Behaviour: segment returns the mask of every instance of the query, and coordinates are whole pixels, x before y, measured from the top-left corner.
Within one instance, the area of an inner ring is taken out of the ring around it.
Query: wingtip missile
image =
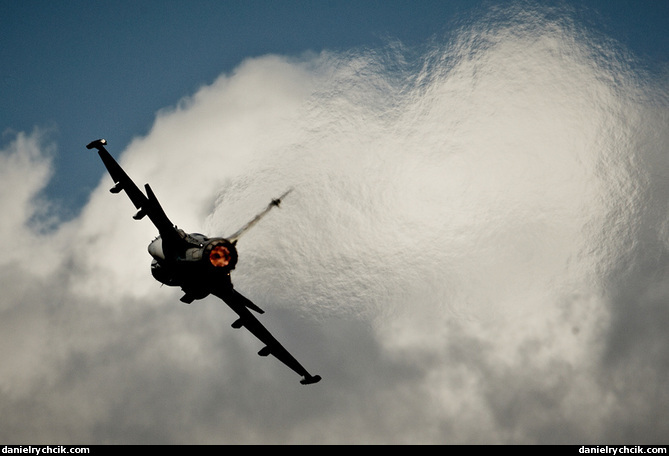
[[[280,204],[283,198],[294,190],[291,188],[277,198],[272,199],[266,208],[258,214],[253,219],[240,229],[232,235],[227,238],[232,244],[236,243],[241,236],[243,234],[252,227],[259,221],[274,207],[280,207]]]
[[[279,197],[271,201],[270,206],[273,206],[280,207],[280,203],[282,202],[283,198],[285,198],[288,194],[292,192],[294,190],[291,188],[288,190],[283,194]]]
[[[94,148],[100,150],[104,149],[104,147],[107,143],[108,142],[104,139],[98,139],[89,143],[86,147],[89,150]]]
[[[320,381],[321,380],[321,376],[317,375],[313,376],[306,376],[299,382],[303,385],[307,385],[316,383]]]

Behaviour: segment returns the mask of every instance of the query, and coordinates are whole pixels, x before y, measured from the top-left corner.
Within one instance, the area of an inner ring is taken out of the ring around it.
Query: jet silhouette
[[[173,225],[165,213],[149,185],[145,185],[146,195],[140,190],[104,147],[108,143],[103,138],[87,144],[87,149],[96,149],[115,184],[110,190],[113,194],[124,190],[138,211],[132,218],[139,220],[148,216],[160,233],[148,246],[149,253],[153,258],[151,265],[151,273],[156,280],[166,285],[180,287],[184,293],[180,300],[188,304],[212,294],[223,300],[240,317],[231,324],[234,329],[245,327],[265,345],[257,354],[264,356],[272,355],[304,378],[299,382],[305,385],[319,382],[322,378],[317,375],[312,376],[275,338],[259,321],[251,311],[262,314],[263,310],[235,290],[231,281],[230,273],[236,266],[238,259],[236,244],[240,236],[259,221],[262,217],[274,207],[278,207],[290,190],[277,199],[273,199],[266,209],[229,238],[218,237],[210,238],[198,233],[187,233]]]

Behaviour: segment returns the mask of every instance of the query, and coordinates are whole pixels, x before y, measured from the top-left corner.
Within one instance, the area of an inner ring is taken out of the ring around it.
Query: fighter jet
[[[96,149],[115,184],[109,191],[116,194],[124,190],[138,211],[132,218],[139,220],[148,216],[158,230],[159,235],[148,245],[148,252],[153,258],[151,264],[151,273],[155,279],[165,285],[180,287],[184,293],[180,300],[188,304],[212,294],[223,300],[239,317],[231,326],[236,329],[245,327],[265,345],[258,353],[261,357],[271,354],[302,377],[301,384],[312,384],[321,381],[320,375],[311,375],[275,338],[259,321],[252,312],[263,314],[263,310],[234,289],[230,275],[238,260],[236,244],[240,236],[255,224],[274,207],[278,207],[282,200],[290,191],[271,201],[267,208],[229,238],[218,237],[210,238],[198,233],[187,233],[175,226],[168,218],[149,185],[145,185],[146,195],[140,190],[104,147],[108,143],[103,138],[87,144],[87,149]]]

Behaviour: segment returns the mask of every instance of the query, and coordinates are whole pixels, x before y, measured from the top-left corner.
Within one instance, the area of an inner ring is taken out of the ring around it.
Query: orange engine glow
[[[215,267],[225,267],[229,265],[231,260],[231,254],[228,248],[219,244],[218,246],[214,247],[209,255],[209,259],[211,263]]]

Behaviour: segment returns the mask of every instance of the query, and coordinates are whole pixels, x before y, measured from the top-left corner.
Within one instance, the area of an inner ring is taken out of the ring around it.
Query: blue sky
[[[28,0],[0,2],[0,26],[2,30],[0,124],[2,131],[29,132],[35,127],[49,128],[57,145],[55,172],[48,189],[51,199],[76,212],[98,179],[99,170],[88,168],[81,162],[81,146],[94,137],[105,136],[122,150],[134,136],[146,135],[158,110],[172,106],[221,74],[231,71],[245,59],[270,54],[296,56],[304,53],[380,46],[390,40],[398,40],[409,46],[421,45],[429,40],[446,36],[470,14],[496,2],[451,0],[447,1],[219,1],[79,1],[57,2]],[[669,61],[669,5],[666,1],[608,1],[554,2],[574,6],[579,15],[651,65],[661,65]]]
[[[343,2],[201,1],[190,2],[172,1],[121,2],[77,1],[58,3],[44,1],[2,2],[2,114],[0,126],[18,131],[29,131],[35,126],[54,127],[59,149],[54,179],[50,188],[57,195],[65,195],[67,203],[82,204],[80,189],[74,188],[70,176],[78,176],[78,184],[89,190],[95,180],[68,169],[81,166],[79,153],[90,137],[109,136],[116,146],[123,149],[133,137],[147,133],[158,110],[174,105],[183,97],[194,93],[200,86],[210,83],[222,73],[230,71],[245,59],[266,54],[297,55],[308,51],[343,50],[360,46],[377,46],[387,39],[398,39],[413,44],[443,33],[447,23],[456,11],[467,9],[470,2]]]
[[[0,1],[0,326],[0,441],[9,444],[387,444],[584,444],[665,444],[669,431],[669,285],[669,1],[114,1]],[[214,236],[232,234],[289,187],[295,191],[238,242],[240,260],[231,277],[237,290],[265,310],[261,321],[321,382],[306,388],[281,364],[258,356],[258,340],[231,328],[232,312],[213,297],[182,305],[180,290],[153,281],[146,247],[157,231],[148,221],[132,221],[134,210],[124,195],[110,195],[111,180],[87,143],[100,137],[138,185],[149,182],[171,220],[186,230]]]

